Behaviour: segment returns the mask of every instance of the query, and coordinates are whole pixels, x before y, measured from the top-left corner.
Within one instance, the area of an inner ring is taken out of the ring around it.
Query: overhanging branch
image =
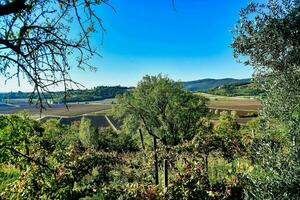
[[[25,4],[25,0],[16,0],[9,3],[4,4],[6,5],[0,5],[0,16],[3,16],[11,14],[17,13],[27,8],[30,8],[30,6]]]

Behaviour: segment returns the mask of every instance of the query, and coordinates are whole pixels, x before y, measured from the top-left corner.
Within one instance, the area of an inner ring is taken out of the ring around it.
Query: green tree
[[[0,116],[0,162],[5,163],[12,163],[18,165],[22,167],[29,161],[42,164],[41,162],[31,157],[32,152],[32,148],[31,143],[37,139],[40,136],[43,129],[39,126],[37,122],[29,118],[28,114],[24,113],[19,114],[21,115],[14,115]]]
[[[263,115],[264,119],[262,124],[259,125],[264,128],[259,130],[266,134],[272,132],[276,132],[277,137],[272,137],[266,138],[261,141],[255,141],[255,148],[254,153],[263,158],[261,164],[260,176],[257,177],[253,176],[249,179],[253,181],[249,185],[253,184],[257,185],[255,193],[258,197],[254,198],[271,199],[299,199],[299,193],[295,188],[299,187],[300,178],[299,171],[300,167],[299,156],[300,156],[299,149],[300,130],[299,126],[300,118],[300,56],[300,42],[299,38],[300,26],[300,4],[299,0],[270,0],[265,3],[250,3],[246,8],[241,11],[241,16],[234,31],[234,41],[232,45],[234,49],[234,56],[246,64],[254,67],[254,77],[259,86],[264,92],[262,97],[263,105]],[[281,139],[278,143],[275,139],[280,137],[277,124],[282,124],[288,129],[284,131],[289,135],[289,139],[292,145],[285,147],[279,143],[288,143]],[[272,123],[276,123],[275,127]]]
[[[207,169],[208,167],[208,158],[209,154],[213,152],[217,152],[224,157],[227,161],[232,161],[240,156],[244,153],[246,153],[246,149],[243,141],[243,137],[241,135],[240,126],[237,122],[235,113],[228,114],[225,110],[223,113],[222,111],[218,121],[214,126],[208,119],[198,121],[202,125],[199,125],[199,130],[198,134],[194,137],[193,142],[196,151],[202,153],[205,157],[206,162],[205,163]]]
[[[125,132],[117,132],[113,130],[110,128],[100,128],[98,132],[98,139],[97,137],[98,143],[98,150],[106,151],[111,152],[111,151],[124,152],[130,152],[137,151],[138,149],[137,143],[133,136]]]
[[[249,6],[241,11],[241,16],[234,31],[234,41],[232,45],[234,49],[234,55],[247,65],[251,65],[254,69],[254,77],[260,88],[264,90],[263,100],[264,112],[268,117],[279,119],[291,125],[291,136],[295,139],[299,132],[300,95],[300,61],[299,57],[300,51],[300,42],[299,38],[300,24],[300,6],[299,1],[269,0],[268,3],[250,3]]]
[[[85,148],[92,148],[96,149],[98,146],[97,139],[97,129],[92,125],[91,120],[85,117],[82,117],[81,120],[79,128],[79,138],[82,144]]]
[[[201,117],[207,116],[208,110],[206,104],[207,99],[199,95],[194,95],[183,89],[180,83],[177,83],[170,79],[161,75],[156,76],[145,76],[138,84],[136,88],[129,92],[117,97],[117,101],[113,107],[113,111],[116,116],[124,119],[125,126],[131,127],[133,132],[136,132],[139,127],[146,131],[150,135],[159,139],[165,144],[169,144],[174,145],[179,143],[184,140],[191,140],[197,131],[197,123]]]
[[[229,114],[227,111],[225,111],[220,113],[219,121],[217,123],[214,128],[215,129],[214,132],[219,135],[224,136],[233,136],[237,134],[239,129],[239,125],[237,122],[236,114],[234,113]]]

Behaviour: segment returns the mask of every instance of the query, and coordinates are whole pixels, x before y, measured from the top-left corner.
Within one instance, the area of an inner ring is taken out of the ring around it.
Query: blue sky
[[[172,0],[154,0],[150,1],[146,0],[111,0],[110,3],[116,8],[117,12],[115,14],[111,8],[103,6],[96,11],[102,18],[104,25],[107,30],[104,36],[104,42],[101,46],[101,35],[99,34],[92,38],[93,45],[98,47],[100,53],[103,57],[102,58],[96,57],[91,61],[93,65],[97,67],[97,72],[82,71],[73,68],[71,74],[74,79],[82,83],[88,88],[99,85],[117,85],[134,86],[144,75],[149,74],[153,75],[161,73],[167,75],[172,79],[185,81],[206,78],[246,78],[251,77],[252,71],[250,68],[237,63],[232,56],[232,49],[229,47],[232,40],[232,35],[230,32],[238,18],[239,10],[247,4],[248,0],[176,0],[176,13],[172,8]],[[3,85],[3,81],[1,78],[0,83],[1,90],[30,90],[26,84],[19,88],[15,83],[17,81],[10,81],[7,85]]]

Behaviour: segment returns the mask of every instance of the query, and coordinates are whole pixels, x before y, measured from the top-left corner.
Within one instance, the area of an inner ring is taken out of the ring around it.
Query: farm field
[[[41,117],[48,116],[74,116],[92,113],[97,112],[95,113],[103,112],[111,108],[111,104],[99,102],[92,102],[94,103],[90,103],[84,104],[86,103],[76,104],[68,104],[68,110],[65,105],[61,104],[62,105],[52,105],[51,107],[47,107],[40,115],[40,110],[33,105],[29,105],[17,107],[6,107],[6,109],[2,109],[0,110],[0,114],[10,114],[17,113],[26,110],[32,118],[37,119]]]
[[[262,107],[261,103],[257,98],[253,97],[227,97],[223,96],[213,95],[202,93],[198,93],[196,94],[200,94],[208,98],[209,99],[208,106],[213,109],[227,110],[246,111],[250,111],[248,112],[254,111],[258,111]]]
[[[121,127],[121,125],[120,121],[117,120],[110,116],[98,114],[84,114],[86,115],[68,116],[61,117],[55,116],[45,116],[38,120],[43,123],[51,119],[55,119],[59,121],[60,124],[66,125],[70,125],[75,123],[79,123],[81,121],[82,117],[84,117],[90,120],[93,126],[99,128],[111,127],[112,126],[117,129]]]
[[[255,97],[229,97],[214,95],[203,93],[197,93],[195,94],[200,94],[208,98],[209,99],[208,106],[211,110],[212,112],[216,111],[219,113],[223,111],[236,111],[238,117],[237,118],[238,123],[242,124],[246,124],[247,122],[255,117],[260,109],[262,108],[261,102]],[[218,119],[214,119],[213,122],[216,123]]]
[[[0,103],[0,110],[6,110],[10,108],[13,108],[18,107],[10,104],[3,103]]]
[[[110,109],[111,107],[111,105],[98,104],[89,105],[91,104],[70,104],[72,105],[68,105],[68,109],[64,106],[56,107],[52,108],[48,108],[48,109],[43,111],[41,116],[47,116],[51,115],[58,116],[75,116],[92,113],[94,112],[98,112]],[[39,110],[37,109],[31,109],[30,111],[29,109],[29,114],[34,118],[39,118],[40,116]]]
[[[20,102],[16,101],[16,106],[10,106],[12,105],[5,106],[5,104],[0,104],[4,106],[0,110],[0,114],[11,114],[26,110],[33,119],[38,119],[42,117],[48,116],[57,117],[63,116],[68,117],[78,116],[86,114],[93,115],[101,115],[110,114],[111,108],[112,107],[111,103],[115,101],[115,99],[107,99],[100,101],[95,101],[75,103],[68,103],[68,110],[63,104],[59,105],[53,105],[45,110],[44,109],[40,116],[40,111],[33,105],[24,104],[24,100]],[[229,97],[214,95],[203,93],[194,93],[197,94],[201,94],[209,99],[208,105],[210,109],[214,110],[218,110],[220,112],[225,110],[230,111],[235,110],[239,116],[238,123],[245,123],[253,118],[250,117],[245,117],[252,113],[256,113],[261,107],[260,101],[252,97]]]
[[[64,107],[49,108],[48,110],[43,111],[42,116],[42,121],[46,121],[51,118],[62,119],[59,121],[63,124],[70,124],[75,121],[80,121],[82,116],[83,115],[91,119],[92,123],[93,124],[98,127],[107,127],[108,125],[105,119],[104,120],[104,115],[110,115],[111,109],[111,104],[109,104],[115,100],[113,99],[109,99],[101,101],[93,101],[86,104],[84,102],[77,104],[69,104],[69,110]],[[255,117],[250,117],[248,116],[256,112],[261,108],[261,104],[258,100],[251,97],[229,97],[213,95],[202,93],[200,94],[209,98],[208,107],[213,110],[218,110],[218,112],[225,111],[236,111],[238,116],[238,123],[244,124]],[[39,110],[29,110],[32,118],[36,119],[40,118]],[[219,120],[216,119],[211,120],[215,123]]]

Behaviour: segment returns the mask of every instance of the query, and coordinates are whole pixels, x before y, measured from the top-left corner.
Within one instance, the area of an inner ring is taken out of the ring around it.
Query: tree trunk
[[[139,129],[140,136],[143,150],[145,151],[145,148],[143,135],[141,129]]]
[[[208,154],[205,154],[205,169],[208,174]]]

